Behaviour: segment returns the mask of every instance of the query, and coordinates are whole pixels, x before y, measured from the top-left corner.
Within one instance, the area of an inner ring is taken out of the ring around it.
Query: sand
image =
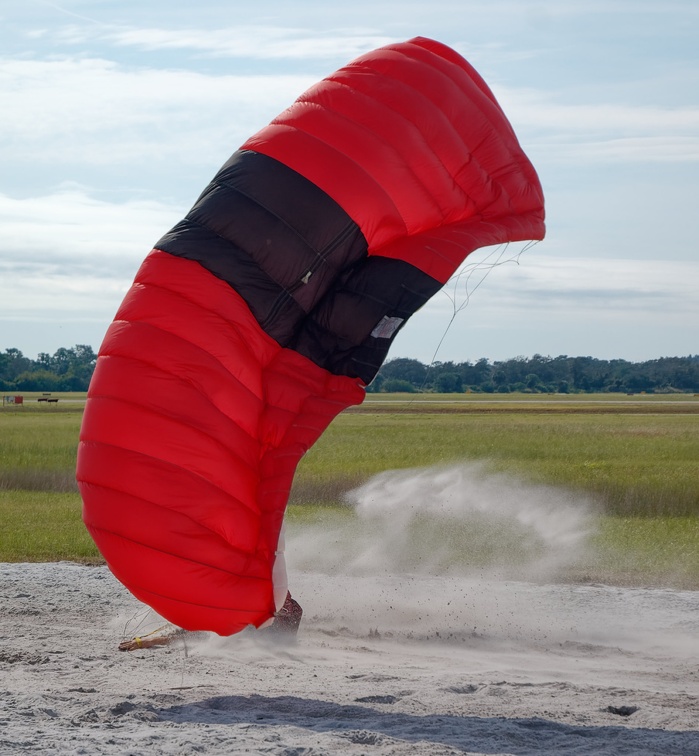
[[[295,644],[279,644],[250,631],[227,639],[209,636],[167,647],[126,653],[116,651],[120,638],[157,627],[159,620],[129,595],[105,568],[62,564],[0,564],[0,754],[296,754],[699,754],[699,642],[699,592],[562,585],[460,577],[404,576],[343,577],[309,572],[294,573],[294,592],[305,607],[304,621]]]
[[[288,528],[287,551],[291,589],[305,610],[296,642],[279,643],[251,629],[229,639],[207,634],[165,647],[125,653],[116,650],[121,640],[159,628],[164,621],[134,599],[106,568],[66,563],[0,565],[0,754],[260,754],[291,756],[330,754],[502,754],[619,756],[623,754],[699,755],[699,592],[570,582],[570,565],[580,558],[596,526],[592,503],[564,491],[528,485],[472,465],[382,474],[349,496],[358,518],[322,520]]]

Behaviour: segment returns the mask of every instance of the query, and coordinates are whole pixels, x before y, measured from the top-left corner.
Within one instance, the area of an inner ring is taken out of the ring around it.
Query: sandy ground
[[[343,576],[301,571],[293,574],[294,592],[305,607],[304,623],[295,643],[283,645],[249,631],[228,639],[209,636],[168,647],[128,653],[117,652],[119,639],[156,628],[160,620],[132,598],[105,568],[63,564],[0,564],[0,753],[87,754],[487,754],[699,754],[699,592],[578,586],[459,576],[399,575]]]
[[[348,496],[357,517],[325,517],[288,528],[287,554],[292,592],[306,610],[297,641],[283,645],[251,629],[229,639],[205,634],[170,646],[127,653],[117,651],[119,641],[159,628],[164,622],[136,600],[103,568],[72,564],[0,564],[0,754],[233,754],[246,753],[290,756],[330,754],[505,754],[543,756],[556,754],[699,756],[699,592],[565,583],[571,565],[590,562],[589,536],[597,527],[592,503],[566,492],[488,473],[481,465],[460,466],[381,474]]]

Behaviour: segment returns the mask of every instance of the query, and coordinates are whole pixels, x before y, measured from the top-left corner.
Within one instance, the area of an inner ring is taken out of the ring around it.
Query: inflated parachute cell
[[[159,241],[142,265],[103,342],[88,397],[81,434],[77,476],[84,503],[83,519],[113,573],[134,595],[179,627],[228,635],[268,621],[287,593],[279,537],[296,463],[340,411],[363,400],[365,386],[378,371],[398,330],[444,283],[473,249],[497,243],[544,238],[543,194],[537,177],[493,95],[474,69],[453,50],[437,42],[419,37],[365,54],[311,88],[273,122],[243,144],[213,179],[186,217]]]

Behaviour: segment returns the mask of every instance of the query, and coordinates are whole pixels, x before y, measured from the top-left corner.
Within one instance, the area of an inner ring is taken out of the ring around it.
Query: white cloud
[[[73,12],[83,6],[43,1],[46,13],[18,3],[0,30],[6,57],[0,57],[0,163],[0,263],[0,319],[40,323],[33,332],[37,351],[94,340],[78,325],[68,338],[60,323],[107,323],[149,247],[182,216],[217,168],[251,134],[265,125],[311,84],[357,55],[396,39],[425,34],[460,50],[489,81],[542,179],[547,199],[547,242],[524,255],[520,267],[504,266],[492,272],[450,330],[451,348],[442,359],[541,353],[579,353],[629,357],[695,351],[699,338],[699,271],[694,260],[693,210],[699,142],[695,32],[699,5],[688,0],[638,0],[522,3],[515,0],[421,3],[359,1],[346,7],[313,0],[298,5],[272,0],[242,16],[231,4],[206,2],[191,6],[106,2],[91,6],[92,20]],[[428,358],[451,314],[450,302],[441,295],[416,316],[401,335],[408,354]],[[58,341],[46,341],[54,324]]]
[[[2,304],[2,320],[52,323],[67,317],[108,322],[118,306],[143,259],[158,239],[183,216],[183,209],[149,201],[130,201],[118,204],[98,200],[77,188],[67,188],[53,194],[34,198],[18,199],[0,195],[0,300]]]
[[[526,252],[515,262],[502,264],[492,270],[485,264],[478,269],[467,284],[464,276],[446,287],[425,309],[443,314],[453,312],[455,302],[457,308],[467,303],[469,292],[473,293],[468,307],[476,303],[481,310],[515,311],[534,310],[548,312],[597,309],[607,315],[611,312],[635,317],[653,311],[661,311],[663,315],[676,314],[699,321],[699,299],[696,295],[699,285],[699,261],[638,260],[606,258],[553,257]],[[482,260],[486,252],[482,250],[472,256]],[[473,292],[480,280],[484,282]]]
[[[83,189],[67,188],[49,195],[19,199],[0,194],[0,259],[5,265],[20,266],[57,266],[73,264],[103,266],[105,260],[112,260],[111,264],[140,259],[160,237],[184,215],[186,208],[175,207],[153,201],[133,200],[122,203],[105,202],[90,196]]]
[[[527,90],[508,91],[501,96],[508,101],[508,108],[516,114],[517,120],[530,126],[546,127],[550,129],[579,134],[597,134],[615,131],[630,135],[653,133],[668,133],[673,134],[694,133],[699,127],[699,106],[677,108],[630,105],[590,104],[575,105],[558,103],[553,100],[553,95]]]
[[[318,60],[341,57],[351,58],[395,40],[368,30],[329,30],[322,35],[312,29],[254,25],[240,25],[221,29],[188,29],[184,30],[153,28],[127,28],[110,31],[105,35],[105,40],[119,46],[127,46],[149,51],[162,50],[189,50],[209,56],[254,59],[252,60],[271,59]]]
[[[509,264],[494,269],[469,300],[462,286],[456,293],[456,305],[466,305],[455,315],[452,300],[440,292],[412,318],[399,335],[391,351],[391,357],[411,356],[428,364],[433,359],[458,362],[486,357],[490,359],[508,359],[519,355],[548,354],[590,355],[604,359],[625,359],[636,361],[696,353],[699,334],[699,261],[679,262],[576,258],[560,259],[525,252],[519,265]],[[481,279],[475,275],[471,285]]]
[[[260,76],[208,75],[186,70],[131,69],[103,59],[62,58],[55,60],[0,60],[0,111],[13,117],[0,119],[0,155],[8,159],[24,159],[40,162],[100,165],[175,157],[178,162],[200,162],[214,151],[221,162],[246,138],[264,125],[314,81],[312,77],[290,75]]]
[[[104,319],[106,313],[113,314],[122,300],[131,281],[122,279],[114,279],[107,277],[77,277],[68,275],[54,275],[38,272],[28,279],[18,275],[12,275],[3,270],[2,275],[3,281],[0,285],[0,295],[3,299],[3,307],[2,320],[14,320],[19,319],[37,322],[49,322],[55,319],[80,315],[88,319]]]
[[[554,143],[550,142],[545,144],[532,142],[532,146],[539,150],[546,150],[546,161],[563,161],[567,162],[594,161],[601,164],[622,163],[691,163],[699,161],[699,137],[685,136],[668,137],[658,136],[629,138],[617,138],[599,141],[565,142]]]
[[[546,153],[548,159],[573,161],[626,162],[678,162],[699,160],[699,107],[656,107],[628,104],[567,104],[556,100],[557,95],[529,89],[493,88],[503,108],[517,128],[527,135],[527,143]]]
[[[131,68],[103,59],[62,58],[53,60],[9,59],[0,61],[0,110],[13,116],[0,120],[0,156],[11,162],[21,160],[52,165],[64,164],[104,166],[147,161],[152,165],[172,159],[180,165],[220,164],[239,144],[279,113],[318,78],[312,75],[211,75],[186,70]],[[570,105],[556,101],[556,95],[525,89],[495,88],[496,95],[529,148],[546,154],[549,159],[569,161],[628,162],[682,162],[699,160],[699,107],[666,108],[617,104]]]

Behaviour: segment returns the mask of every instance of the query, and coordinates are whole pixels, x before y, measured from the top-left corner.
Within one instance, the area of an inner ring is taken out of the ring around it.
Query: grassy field
[[[324,518],[349,521],[347,509],[338,505],[344,493],[377,472],[480,459],[494,472],[508,472],[531,484],[547,484],[592,497],[600,517],[591,552],[595,559],[578,566],[573,578],[622,582],[642,582],[699,588],[699,398],[686,395],[655,396],[429,395],[369,395],[364,405],[341,414],[300,463],[288,514],[291,526]],[[99,561],[99,557],[81,523],[79,498],[74,481],[75,452],[85,396],[60,394],[58,404],[38,403],[35,396],[25,395],[25,405],[0,409],[0,561],[40,561],[56,559]]]
[[[696,469],[699,458],[699,399],[687,396],[663,401],[657,397],[629,398],[554,397],[545,402],[533,395],[497,402],[482,395],[467,401],[438,395],[417,400],[394,395],[388,399],[369,397],[363,405],[341,414],[299,466],[296,487],[304,498],[334,499],[338,490],[383,470],[445,463],[466,459],[485,459],[493,470],[513,472],[533,482],[561,485],[594,495],[606,514],[642,516],[699,516],[699,482]]]

